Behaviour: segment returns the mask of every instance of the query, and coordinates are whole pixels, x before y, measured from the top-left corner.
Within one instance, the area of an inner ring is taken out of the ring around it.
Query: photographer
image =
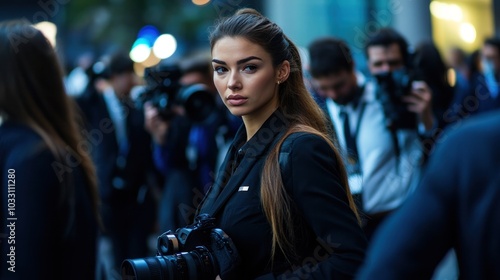
[[[205,90],[197,92],[193,98],[200,98],[202,105],[201,111],[207,111],[208,115],[195,118],[191,117],[186,104],[173,104],[170,108],[162,109],[148,101],[144,104],[145,112],[145,127],[155,141],[154,155],[155,165],[165,178],[158,216],[161,232],[185,226],[192,222],[196,208],[213,180],[220,147],[217,138],[232,138],[231,130],[227,123],[225,116],[227,109],[218,107],[215,103],[216,93],[213,82],[210,61],[208,56],[193,55],[182,60],[179,66],[168,67],[169,73],[157,73],[156,76],[165,76],[172,79],[173,87],[164,89],[168,94],[178,96],[184,91],[193,86],[203,85]],[[166,117],[162,111],[168,111],[169,116]]]
[[[240,9],[234,15],[219,21],[210,36],[214,82],[223,103],[233,115],[242,117],[243,121],[231,144],[214,183],[201,204],[194,223],[188,226],[165,232],[157,239],[158,256],[134,260],[126,260],[122,267],[122,276],[126,279],[239,279],[352,279],[363,259],[367,242],[361,228],[356,206],[350,193],[342,159],[329,136],[326,118],[307,90],[303,78],[301,61],[298,49],[279,27],[253,9]]]
[[[155,206],[150,189],[156,184],[152,179],[156,176],[153,166],[151,146],[151,138],[143,127],[144,120],[142,111],[136,109],[130,97],[131,88],[136,85],[138,78],[134,71],[133,62],[126,53],[116,52],[110,55],[109,60],[101,62],[104,70],[92,78],[85,92],[80,96],[76,100],[84,116],[85,126],[86,144],[90,152],[97,171],[98,186],[102,199],[101,213],[103,218],[104,231],[100,239],[99,254],[101,264],[104,271],[99,266],[98,275],[105,274],[105,279],[112,278],[118,273],[121,262],[128,257],[140,257],[148,254],[147,237],[152,233],[154,221]],[[95,84],[105,78],[107,85],[102,92]],[[106,247],[110,244],[112,255],[107,254]]]
[[[279,27],[254,10],[244,9],[219,23],[211,34],[212,64],[215,72],[214,81],[221,98],[232,114],[242,116],[243,124],[238,131],[222,165],[215,183],[208,193],[199,212],[209,214],[216,218],[216,224],[231,237],[241,257],[241,263],[232,277],[221,279],[273,279],[283,277],[319,279],[351,279],[362,261],[366,244],[366,240],[358,223],[356,207],[350,194],[344,167],[340,157],[327,134],[326,120],[305,87],[301,67],[299,52],[294,44]]]
[[[389,88],[401,90],[398,81],[386,79],[396,73],[407,71],[409,58],[406,40],[393,30],[383,29],[370,39],[366,47],[369,68],[372,75],[384,77],[378,80],[365,81],[355,70],[355,66],[349,47],[342,41],[331,38],[320,39],[312,43],[309,48],[311,62],[310,69],[314,84],[319,93],[326,97],[326,112],[333,124],[335,133],[346,161],[351,189],[366,215],[364,226],[365,233],[369,239],[377,227],[389,214],[400,206],[418,179],[422,150],[418,132],[424,133],[434,127],[435,122],[431,106],[431,92],[425,82],[416,81],[408,86],[407,92],[402,93],[398,100],[393,100],[394,92],[383,92]],[[384,80],[388,84],[392,82],[391,86],[383,85]]]

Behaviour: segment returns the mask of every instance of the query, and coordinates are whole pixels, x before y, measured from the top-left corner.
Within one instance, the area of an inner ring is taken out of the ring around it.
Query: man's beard
[[[361,93],[358,86],[354,86],[351,90],[348,95],[339,97],[335,99],[333,99],[334,102],[340,105],[347,105],[352,102],[355,101],[357,104],[357,100],[359,100]]]

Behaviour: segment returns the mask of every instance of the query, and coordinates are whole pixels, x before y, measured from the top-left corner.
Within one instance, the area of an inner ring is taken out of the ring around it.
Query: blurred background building
[[[379,28],[385,26],[391,26],[402,32],[412,46],[424,40],[433,40],[443,54],[452,47],[457,47],[469,53],[479,48],[484,39],[500,32],[500,0],[356,0],[312,0],[306,1],[296,0],[152,0],[24,0],[10,1],[0,0],[0,20],[15,18],[24,18],[35,23],[45,21],[54,23],[57,30],[57,48],[68,71],[76,66],[77,59],[86,53],[97,56],[117,48],[127,49],[138,63],[137,71],[141,72],[144,67],[152,66],[162,59],[176,59],[187,53],[208,47],[207,37],[210,27],[217,18],[231,14],[240,7],[254,7],[279,24],[292,39],[300,46],[305,47],[314,39],[321,36],[334,35],[347,41],[353,49],[355,59],[359,69],[365,71],[363,46],[367,36]],[[154,46],[157,42],[157,53]]]

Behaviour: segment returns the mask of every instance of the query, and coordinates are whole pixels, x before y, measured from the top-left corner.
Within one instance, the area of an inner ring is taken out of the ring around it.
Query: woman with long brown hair
[[[242,9],[234,15],[219,22],[210,36],[214,72],[214,81],[221,98],[232,114],[242,117],[244,123],[238,132],[221,168],[217,180],[209,192],[199,212],[209,214],[216,218],[216,225],[225,231],[232,239],[241,257],[241,264],[236,273],[235,279],[252,279],[262,276],[277,276],[283,274],[292,277],[308,277],[320,279],[348,279],[353,277],[364,256],[366,240],[359,224],[359,218],[348,187],[345,170],[338,152],[328,134],[325,117],[306,89],[303,80],[300,57],[297,48],[278,26],[254,10]]]
[[[1,233],[6,231],[9,238],[0,240],[2,258],[0,279],[93,279],[95,275],[95,254],[98,219],[98,199],[94,168],[88,155],[84,150],[86,146],[78,130],[76,115],[63,87],[62,72],[55,51],[43,34],[25,21],[10,21],[0,23],[0,176],[0,199]]]

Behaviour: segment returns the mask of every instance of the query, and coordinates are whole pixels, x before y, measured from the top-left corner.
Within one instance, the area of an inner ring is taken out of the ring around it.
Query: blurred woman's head
[[[449,81],[448,68],[441,56],[441,54],[433,42],[421,42],[415,50],[413,61],[413,65],[415,69],[415,79],[425,81],[432,90],[433,98],[432,105],[435,111],[440,112],[448,108],[453,98],[453,89]]]
[[[69,109],[64,101],[66,101],[62,78],[62,72],[55,51],[43,34],[27,22],[23,21],[11,21],[0,23],[0,69],[0,112],[7,118],[25,122],[36,122],[39,126],[49,129],[49,122],[55,123],[60,122],[60,115],[66,115]]]
[[[96,185],[93,166],[87,153],[82,150],[84,140],[78,130],[76,115],[74,111],[76,107],[67,96],[64,88],[62,71],[55,50],[43,34],[28,22],[21,20],[0,22],[0,114],[5,120],[26,124],[40,135],[57,160],[65,164],[66,155],[70,152],[79,157],[89,188],[95,202],[94,210],[97,214],[97,198]],[[71,187],[70,180],[62,179],[61,188]],[[69,176],[71,172],[66,172],[65,176]],[[70,193],[64,189],[62,193]]]

